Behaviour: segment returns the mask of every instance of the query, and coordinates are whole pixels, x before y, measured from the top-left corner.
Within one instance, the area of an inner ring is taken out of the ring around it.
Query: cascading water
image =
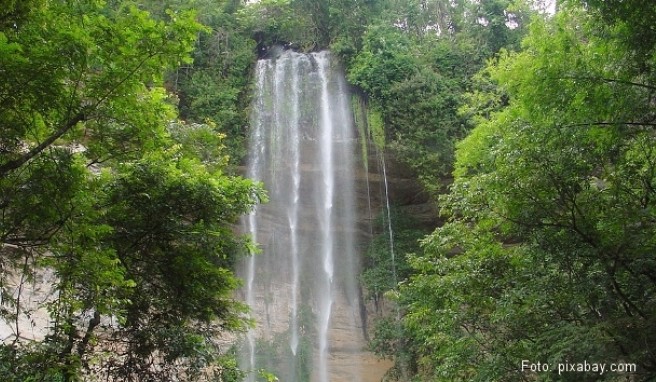
[[[258,61],[247,176],[263,182],[269,194],[269,203],[257,207],[248,217],[246,227],[262,249],[262,253],[248,258],[244,265],[245,299],[258,326],[248,333],[241,357],[241,368],[249,372],[247,381],[257,381],[257,370],[263,369],[273,372],[282,380],[289,382],[315,381],[319,382],[358,381],[361,377],[353,369],[337,370],[334,362],[336,347],[345,348],[355,338],[362,338],[361,325],[357,324],[360,305],[356,278],[358,271],[356,222],[358,210],[355,199],[354,173],[357,160],[356,141],[344,76],[328,52],[305,54],[285,52],[275,58]]]
[[[386,213],[387,230],[389,242],[391,262],[392,266],[392,274],[393,280],[395,287],[398,283],[398,278],[396,268],[396,260],[394,240],[394,233],[392,225],[391,207],[390,202],[388,180],[387,176],[387,172],[384,155],[381,151],[380,158],[383,175],[384,197],[385,201]],[[397,309],[397,321],[399,318],[399,313]]]

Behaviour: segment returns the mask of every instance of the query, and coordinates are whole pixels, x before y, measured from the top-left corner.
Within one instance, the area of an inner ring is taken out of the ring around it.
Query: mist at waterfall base
[[[243,225],[261,249],[261,253],[247,258],[240,273],[245,281],[243,295],[258,326],[248,333],[240,351],[240,367],[248,373],[247,382],[258,381],[258,370],[272,371],[281,381],[291,382],[314,381],[361,381],[361,371],[341,369],[334,361],[335,353],[363,350],[363,339],[357,278],[359,267],[357,258],[359,242],[356,224],[358,210],[356,201],[354,173],[358,164],[357,142],[350,109],[350,99],[342,70],[328,52],[302,54],[286,51],[274,58],[258,61],[256,69],[256,79],[249,148],[247,177],[262,181],[269,194],[269,203],[258,206],[247,218]]]

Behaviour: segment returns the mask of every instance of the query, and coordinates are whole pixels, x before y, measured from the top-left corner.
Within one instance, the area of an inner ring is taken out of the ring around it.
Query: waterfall
[[[250,152],[250,158],[247,173],[248,177],[254,179],[260,179],[262,175],[261,173],[262,161],[264,157],[264,146],[255,146]],[[246,292],[245,301],[250,306],[254,305],[255,260],[255,256],[250,256],[247,261],[246,280]],[[247,332],[248,359],[244,367],[250,370],[254,370],[255,364],[255,337],[253,331]],[[254,114],[251,141],[256,142],[262,140],[264,129],[264,117]],[[258,242],[257,231],[257,217],[260,206],[256,206],[248,217],[248,230],[254,242]],[[266,67],[258,63],[256,76],[257,80],[257,88],[264,88],[264,75]],[[262,108],[264,104],[264,98],[259,96],[255,100],[256,108]],[[255,380],[253,375],[249,375],[248,381],[251,382]]]
[[[319,318],[319,331],[318,335],[319,345],[319,382],[328,382],[328,369],[327,362],[328,340],[327,336],[333,300],[332,293],[332,286],[334,270],[333,255],[333,243],[334,235],[332,221],[332,214],[335,176],[333,168],[333,152],[332,148],[333,136],[333,122],[326,70],[327,62],[324,54],[318,58],[318,70],[321,84],[320,105],[321,118],[320,125],[319,153],[321,170],[320,175],[323,186],[321,200],[318,204],[317,214],[320,220],[321,244],[321,259],[323,263],[323,273],[320,280],[318,299],[321,303],[318,308]]]
[[[387,171],[384,152],[379,151],[379,158],[382,169],[384,198],[385,202],[386,220],[386,228],[388,239],[392,272],[392,279],[394,287],[394,290],[397,290],[399,281],[398,279],[393,229],[391,207]],[[396,329],[400,334],[401,331],[401,314],[399,304],[394,301],[394,305]],[[402,380],[407,380],[409,377],[406,361],[398,360],[396,362],[400,369]],[[403,343],[398,346],[403,346]]]
[[[356,250],[359,240],[356,228],[358,209],[356,201],[355,176],[358,154],[347,89],[342,71],[328,52],[301,54],[287,51],[272,59],[260,60],[257,64],[247,170],[247,175],[263,183],[269,194],[269,203],[257,207],[244,222],[244,227],[261,248],[261,253],[246,258],[241,273],[244,280],[244,300],[250,307],[257,326],[247,334],[240,356],[240,367],[248,373],[247,381],[257,381],[257,370],[263,369],[276,374],[281,381],[295,382],[310,381],[324,382],[341,380],[358,381],[361,377],[352,367],[348,370],[339,370],[334,361],[336,349],[348,349],[363,346],[361,325],[358,320],[360,307],[357,278],[359,264]]]
[[[394,234],[392,224],[391,207],[390,202],[388,182],[384,153],[380,152],[380,158],[382,166],[385,204],[387,219],[386,218],[387,226],[387,230],[389,242],[390,253],[392,268],[392,279],[396,289],[396,285],[398,284],[398,279],[396,267],[396,260],[394,240]],[[397,320],[400,319],[400,314],[397,309]]]

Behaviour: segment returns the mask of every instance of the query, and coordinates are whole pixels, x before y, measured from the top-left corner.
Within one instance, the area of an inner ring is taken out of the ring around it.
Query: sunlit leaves
[[[460,109],[478,123],[474,131],[456,147],[455,181],[449,194],[441,199],[451,220],[424,241],[425,253],[410,261],[417,273],[401,291],[408,300],[407,328],[419,338],[435,338],[419,348],[426,369],[422,373],[438,380],[521,380],[528,376],[515,373],[521,359],[537,359],[552,363],[568,359],[610,359],[628,357],[643,365],[642,376],[650,379],[653,360],[649,350],[655,339],[651,334],[656,303],[653,254],[654,153],[652,84],[644,71],[637,71],[628,59],[633,48],[623,40],[622,26],[600,24],[593,14],[573,6],[549,20],[535,19],[519,53],[503,53],[481,75],[481,84],[492,92],[469,95],[470,106]],[[589,376],[547,374],[530,376],[543,380],[580,380]],[[627,328],[642,328],[632,335],[626,335]],[[603,380],[616,380],[620,376],[604,375]],[[499,91],[488,85],[489,80],[499,85]],[[507,105],[499,101],[508,96]]]
[[[99,376],[101,368],[109,380],[151,380],[192,379],[218,359],[218,350],[210,338],[225,330],[241,330],[249,323],[242,318],[246,308],[232,299],[232,291],[240,285],[231,268],[247,242],[233,233],[233,223],[264,197],[256,183],[222,173],[227,162],[221,135],[210,125],[176,122],[175,100],[164,87],[164,74],[188,62],[200,27],[193,13],[182,9],[158,11],[155,18],[147,10],[147,4],[128,1],[79,1],[75,2],[43,2],[29,12],[13,2],[0,15],[0,69],[3,79],[0,85],[0,117],[3,127],[0,137],[0,222],[3,319],[11,319],[17,335],[12,344],[0,346],[0,367],[6,380],[79,380]],[[52,275],[49,293],[40,300],[28,301],[10,291],[17,279],[21,291],[42,274]],[[37,311],[48,316],[49,325],[37,328],[36,338],[23,338],[20,320]]]

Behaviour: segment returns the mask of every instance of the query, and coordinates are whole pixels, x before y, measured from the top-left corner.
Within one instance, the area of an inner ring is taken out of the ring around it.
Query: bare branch
[[[565,76],[559,79],[563,80],[567,79],[568,80],[578,80],[599,82],[614,83],[639,87],[647,89],[656,91],[656,86],[652,86],[652,85],[635,82],[617,79],[600,77],[584,76]]]
[[[81,121],[86,119],[85,113],[81,112],[77,114],[63,125],[53,134],[41,143],[17,159],[7,162],[0,166],[0,176],[3,176],[9,172],[18,168],[39,154]]]
[[[78,123],[87,120],[87,116],[84,110],[79,112],[62,125],[61,127],[45,140],[17,159],[5,163],[0,166],[0,176],[6,175],[7,173],[20,167],[39,154],[65,134]],[[155,52],[147,55],[131,70],[94,103],[86,109],[96,110],[102,104],[121,86],[138,72],[148,60],[156,56],[160,52]]]

